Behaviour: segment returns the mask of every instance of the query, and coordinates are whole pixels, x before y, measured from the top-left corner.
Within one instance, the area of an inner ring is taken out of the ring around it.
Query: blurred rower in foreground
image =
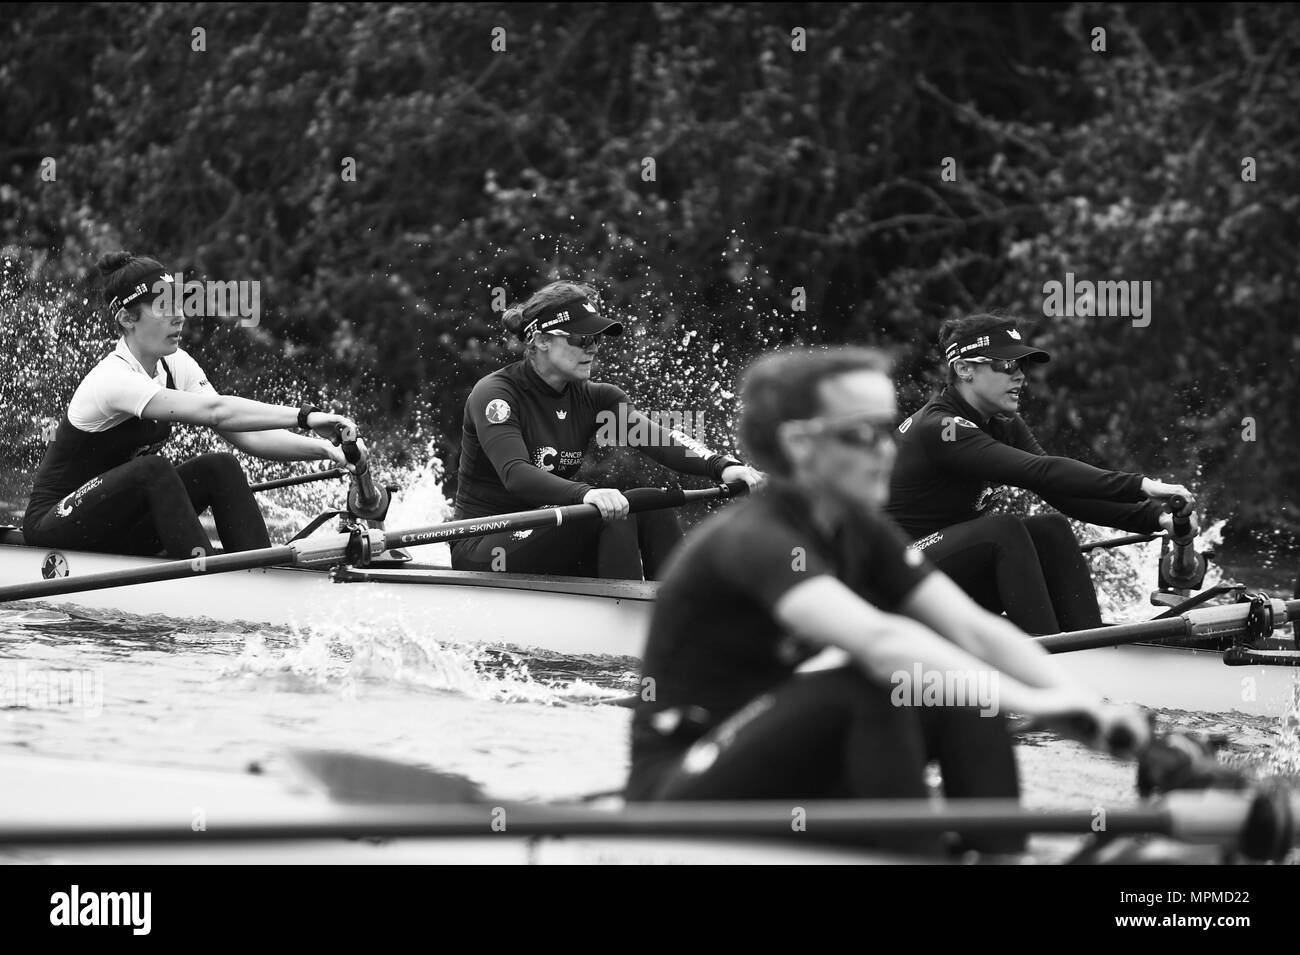
[[[744,376],[740,436],[745,449],[770,478],[766,489],[706,521],[673,557],[657,596],[643,666],[643,694],[633,721],[629,800],[806,800],[826,798],[924,798],[926,762],[938,760],[946,795],[955,798],[1018,798],[1019,784],[1005,712],[1036,718],[1043,725],[1070,729],[1097,748],[1122,737],[1138,745],[1149,733],[1138,710],[1106,706],[1009,621],[983,610],[937,570],[882,513],[894,457],[895,394],[886,359],[873,350],[845,349],[781,351],[759,359]],[[1024,848],[1021,835],[971,834],[964,847],[1004,853]],[[840,648],[850,664],[800,673],[799,666],[825,648]],[[906,834],[878,844],[914,851],[939,851],[937,839]]]

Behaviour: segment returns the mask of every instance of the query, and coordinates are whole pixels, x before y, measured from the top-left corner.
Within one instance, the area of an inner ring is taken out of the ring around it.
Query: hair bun
[[[118,270],[131,261],[133,255],[128,251],[117,251],[103,255],[96,264],[97,270],[102,274],[106,275]]]
[[[512,334],[519,335],[524,325],[524,311],[522,306],[518,305],[514,305],[504,310],[501,319],[503,325],[506,331]]]

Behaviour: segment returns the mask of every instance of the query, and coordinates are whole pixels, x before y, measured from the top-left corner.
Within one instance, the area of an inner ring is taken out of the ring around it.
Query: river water
[[[566,799],[620,788],[627,769],[628,710],[606,701],[636,692],[636,661],[629,658],[575,658],[523,654],[440,641],[437,627],[338,619],[330,607],[307,610],[302,627],[280,629],[89,612],[47,605],[0,605],[0,752],[236,771],[256,764],[271,775],[281,771],[286,749],[297,747],[341,749],[463,773],[501,799]],[[1081,808],[1133,799],[1134,768],[1042,733],[1024,739],[1017,749],[1028,806]],[[1159,712],[1163,726],[1218,734],[1230,741],[1225,757],[1257,775],[1291,774],[1297,765],[1294,717],[1250,717],[1235,713]],[[1096,568],[1107,609],[1132,601],[1134,564],[1155,557],[1149,550]],[[1282,592],[1290,571],[1281,566],[1238,568],[1259,586]],[[396,520],[421,494],[436,497],[436,488],[416,479],[412,499],[397,504]]]

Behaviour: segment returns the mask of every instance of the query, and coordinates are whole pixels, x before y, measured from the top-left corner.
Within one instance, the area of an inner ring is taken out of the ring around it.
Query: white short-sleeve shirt
[[[217,394],[198,363],[181,348],[159,362],[154,376],[150,377],[123,340],[119,340],[116,348],[89,372],[75,391],[68,408],[68,417],[71,424],[80,430],[94,433],[108,430],[133,417],[139,418],[144,408],[156,393],[167,386],[167,375],[163,362],[170,369],[175,389],[189,392]]]

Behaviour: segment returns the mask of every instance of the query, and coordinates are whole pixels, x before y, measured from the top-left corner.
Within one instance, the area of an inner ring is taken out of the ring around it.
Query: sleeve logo
[[[485,408],[485,415],[489,423],[498,424],[506,422],[511,417],[511,409],[508,403],[502,399],[492,399]]]
[[[970,428],[977,429],[978,427],[975,423],[961,416],[955,416],[954,419],[956,423],[962,426]]]

